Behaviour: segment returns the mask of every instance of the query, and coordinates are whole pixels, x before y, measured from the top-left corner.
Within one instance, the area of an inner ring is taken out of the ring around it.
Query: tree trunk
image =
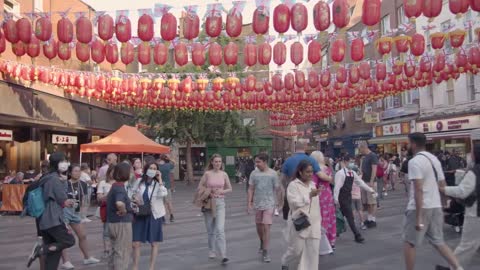
[[[193,171],[192,156],[191,158],[192,150],[192,143],[189,139],[186,144],[186,161],[187,173],[187,177],[188,181],[187,184],[190,185],[192,184],[194,180]]]

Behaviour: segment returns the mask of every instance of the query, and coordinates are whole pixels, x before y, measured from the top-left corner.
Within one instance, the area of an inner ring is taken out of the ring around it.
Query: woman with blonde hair
[[[321,189],[319,196],[320,204],[320,208],[322,220],[322,227],[325,232],[328,241],[333,249],[335,248],[336,234],[336,224],[335,207],[332,190],[331,189],[331,181],[328,179],[323,179],[314,174],[313,177],[313,181],[317,188]],[[320,167],[321,171],[333,179],[333,172],[330,167],[326,166],[325,157],[321,151],[314,151],[311,155],[318,163]]]
[[[207,169],[200,181],[198,189],[204,188],[211,189],[213,209],[202,209],[203,213],[204,213],[205,223],[208,235],[209,258],[213,259],[218,255],[220,255],[222,259],[221,264],[227,264],[229,260],[226,253],[226,243],[224,227],[225,223],[225,202],[224,198],[226,193],[232,192],[232,187],[228,175],[222,168],[222,157],[218,154],[214,154],[210,159]]]

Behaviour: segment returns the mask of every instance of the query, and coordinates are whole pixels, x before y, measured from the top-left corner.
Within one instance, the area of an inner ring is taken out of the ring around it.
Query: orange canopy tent
[[[122,127],[107,137],[91,143],[83,144],[80,147],[80,156],[83,153],[143,153],[149,153],[162,154],[170,152],[170,147],[156,143],[148,138],[134,127],[123,125]]]

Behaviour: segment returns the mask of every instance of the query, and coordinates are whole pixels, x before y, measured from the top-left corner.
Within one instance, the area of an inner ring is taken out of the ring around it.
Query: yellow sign
[[[365,112],[365,123],[373,124],[375,123],[379,123],[380,121],[380,117],[379,113],[375,112]]]

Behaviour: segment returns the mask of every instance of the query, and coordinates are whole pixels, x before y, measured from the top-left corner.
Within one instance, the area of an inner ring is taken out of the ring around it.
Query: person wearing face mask
[[[140,182],[135,190],[132,201],[139,206],[133,222],[133,269],[138,270],[140,254],[140,243],[150,243],[151,245],[150,270],[155,269],[155,264],[159,247],[159,243],[163,241],[163,232],[162,228],[165,214],[164,197],[168,195],[168,190],[165,188],[161,178],[161,174],[156,163],[153,162],[148,164],[144,167],[144,172]],[[150,205],[150,209],[147,211],[143,211],[139,208]]]
[[[33,250],[34,250],[28,261],[27,266],[30,266],[33,261],[37,258],[44,255],[45,257],[44,270],[54,270],[58,269],[61,256],[63,250],[72,247],[75,243],[75,239],[68,230],[64,222],[64,218],[63,207],[73,207],[75,201],[68,198],[63,184],[60,179],[60,175],[66,172],[69,166],[64,153],[57,152],[50,155],[49,160],[50,168],[48,174],[44,175],[39,181],[39,185],[43,188],[43,195],[45,203],[45,208],[43,213],[38,219],[40,233],[43,238],[43,244],[38,242]]]
[[[352,186],[354,182],[362,189],[370,193],[376,198],[376,192],[360,178],[357,173],[353,170],[356,166],[354,160],[349,157],[351,156],[345,155],[342,161],[342,165],[343,169],[339,171],[335,174],[335,178],[334,195],[335,204],[339,206],[342,213],[345,216],[357,243],[363,243],[365,240],[356,227],[352,209]]]

